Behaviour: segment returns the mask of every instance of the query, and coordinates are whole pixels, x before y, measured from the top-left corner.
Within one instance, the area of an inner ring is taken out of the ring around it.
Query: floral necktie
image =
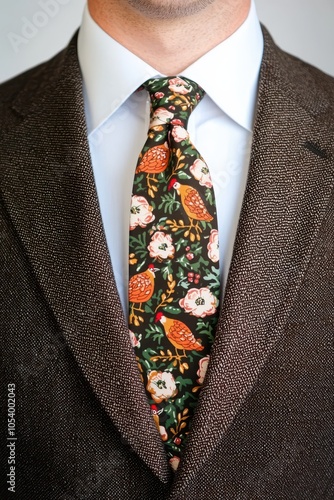
[[[204,96],[204,91],[195,82],[177,77],[169,77],[149,80],[142,85],[151,95],[151,118],[147,140],[140,154],[136,168],[131,205],[130,234],[129,328],[141,375],[151,407],[152,415],[165,446],[171,467],[176,471],[187,437],[208,363],[218,316],[219,279],[218,256],[218,236],[215,201],[211,177],[206,163],[190,141],[187,126],[190,114]]]

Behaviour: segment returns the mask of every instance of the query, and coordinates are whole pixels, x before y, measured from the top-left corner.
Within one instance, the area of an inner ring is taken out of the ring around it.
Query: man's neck
[[[210,2],[206,2],[206,6],[197,12],[184,16],[177,16],[173,18],[167,18],[150,16],[134,7],[126,0],[88,0],[89,11],[96,23],[108,34],[132,52],[163,74],[171,75],[178,74],[200,57],[234,33],[241,25],[247,17],[250,7],[250,0],[214,0]]]

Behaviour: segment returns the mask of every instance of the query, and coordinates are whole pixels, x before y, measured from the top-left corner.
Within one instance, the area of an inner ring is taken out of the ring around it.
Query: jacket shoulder
[[[330,76],[314,66],[280,49],[273,41],[267,30],[263,26],[264,42],[264,53],[262,65],[262,73],[266,76],[264,84],[275,82],[280,91],[284,93],[286,97],[294,100],[309,113],[315,116],[324,115],[334,125],[334,77]]]
[[[0,114],[1,120],[0,133],[1,135],[19,121],[22,114],[26,113],[20,110],[29,111],[34,108],[34,103],[39,101],[39,98],[47,88],[52,86],[62,72],[68,52],[73,51],[76,46],[76,35],[72,40],[68,47],[64,49],[49,60],[38,65],[14,77],[0,85]]]

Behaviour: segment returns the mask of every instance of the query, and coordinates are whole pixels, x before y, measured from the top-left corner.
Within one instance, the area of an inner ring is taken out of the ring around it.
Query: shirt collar
[[[249,15],[243,24],[227,39],[208,52],[180,74],[195,81],[205,89],[206,93],[223,112],[247,130],[252,130],[253,121],[256,103],[258,79],[263,50],[263,38],[254,3],[252,0]],[[145,81],[161,74],[108,35],[92,20],[87,5],[84,10],[83,21],[79,32],[78,45],[78,56],[83,77],[88,131],[90,133],[99,126],[126,101],[131,94]]]
[[[78,56],[84,84],[85,103],[88,131],[90,133],[99,126],[112,114],[148,79],[157,76],[157,71],[112,38],[98,26],[92,18],[86,5],[83,16],[83,20],[79,31],[78,42]]]

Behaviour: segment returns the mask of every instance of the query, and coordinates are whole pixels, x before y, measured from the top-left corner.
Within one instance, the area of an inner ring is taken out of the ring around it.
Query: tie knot
[[[190,114],[206,93],[198,84],[188,79],[179,77],[167,77],[148,80],[142,86],[149,92],[151,101],[151,119],[150,128],[171,123],[172,126],[182,125],[186,129]]]

